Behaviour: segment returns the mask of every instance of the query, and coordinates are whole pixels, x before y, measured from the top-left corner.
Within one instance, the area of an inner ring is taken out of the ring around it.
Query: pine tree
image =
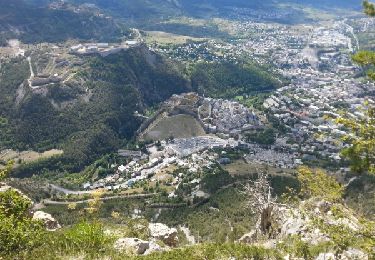
[[[375,15],[375,6],[374,4],[369,2],[370,1],[365,0],[363,3],[365,13],[369,16],[370,16],[374,17]]]
[[[363,117],[355,118],[347,114],[337,119],[336,123],[340,124],[347,128],[349,133],[344,137],[344,141],[352,145],[342,151],[342,155],[350,160],[351,164],[351,168],[354,172],[363,173],[370,173],[375,174],[375,107],[373,103],[366,101],[363,111]],[[371,51],[361,51],[354,55],[352,60],[362,66],[367,72],[370,79],[375,80],[375,52]],[[371,17],[375,17],[375,5],[366,0],[363,3],[365,13]]]
[[[366,69],[368,73],[368,76],[373,80],[375,80],[375,70],[374,72],[375,64],[375,52],[371,51],[364,50],[359,52],[353,56],[353,61],[360,65]],[[371,17],[375,17],[375,4],[370,2],[366,0],[363,3],[364,8],[364,12],[369,16]]]

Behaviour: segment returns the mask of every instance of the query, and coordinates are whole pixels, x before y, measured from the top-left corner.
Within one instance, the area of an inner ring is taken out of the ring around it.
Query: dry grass
[[[224,169],[229,172],[230,175],[235,176],[239,176],[252,175],[259,172],[264,171],[268,172],[270,174],[291,173],[294,171],[291,169],[284,169],[272,167],[260,164],[252,163],[247,163],[243,160],[237,160],[230,164],[223,166]]]
[[[43,152],[44,153],[40,153],[33,151],[25,151],[19,152],[12,150],[4,150],[0,152],[0,161],[8,161],[12,160],[15,162],[15,166],[17,166],[21,163],[29,163],[40,159],[44,159],[49,158],[56,155],[60,155],[63,154],[63,150],[53,149]],[[2,167],[0,164],[0,168]]]

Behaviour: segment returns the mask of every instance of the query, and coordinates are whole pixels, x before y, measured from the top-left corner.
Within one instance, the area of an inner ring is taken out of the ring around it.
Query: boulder
[[[177,246],[178,243],[177,230],[176,228],[170,228],[166,225],[161,223],[150,223],[149,225],[149,229],[151,237],[155,239],[158,239],[162,241],[167,245],[173,247]]]
[[[337,256],[335,256],[335,254],[330,252],[328,253],[320,253],[317,258],[314,259],[316,260],[350,260],[354,259],[361,260],[368,260],[369,258],[369,256],[367,254],[360,250],[352,248],[347,249],[349,250],[344,251],[341,255]]]
[[[147,255],[153,253],[153,252],[164,251],[165,249],[161,247],[161,246],[156,243],[152,241],[150,241],[149,244],[149,248],[145,251],[144,255]]]
[[[148,241],[144,241],[140,239],[136,238],[121,238],[117,240],[114,245],[115,250],[120,251],[125,251],[133,253],[140,255],[144,254],[150,247],[150,243]]]
[[[317,258],[314,259],[317,260],[334,260],[336,259],[334,254],[332,253],[320,253]]]
[[[42,211],[36,211],[33,215],[33,220],[38,220],[43,222],[47,230],[52,231],[54,231],[61,228],[61,227],[57,220],[55,219],[49,214]]]
[[[353,259],[368,260],[369,258],[369,256],[364,252],[358,249],[353,248],[349,248],[349,249],[343,252],[341,258],[347,260]]]

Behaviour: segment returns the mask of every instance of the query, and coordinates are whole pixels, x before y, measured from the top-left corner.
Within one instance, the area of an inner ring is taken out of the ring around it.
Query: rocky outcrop
[[[51,214],[46,213],[42,211],[36,211],[33,215],[33,220],[35,220],[42,221],[44,224],[47,230],[52,231],[54,231],[61,228],[61,227],[57,220],[53,218]]]
[[[319,201],[309,200],[301,203],[298,208],[294,208],[280,207],[275,215],[274,220],[279,228],[277,236],[280,237],[285,237],[291,235],[300,235],[303,241],[313,244],[317,244],[321,242],[325,242],[330,240],[329,234],[328,234],[314,223],[318,222],[322,225],[337,226],[345,228],[352,231],[358,231],[361,227],[360,221],[358,220],[350,210],[339,204],[334,204],[327,201]]]
[[[115,250],[120,251],[124,251],[128,253],[132,253],[140,255],[144,254],[150,247],[150,243],[147,241],[142,240],[137,238],[120,238],[115,242],[114,246]]]
[[[290,237],[299,237],[304,242],[310,245],[316,245],[327,242],[333,242],[329,228],[336,227],[341,230],[355,234],[364,228],[359,220],[352,211],[341,204],[337,203],[333,203],[326,201],[310,199],[302,202],[296,207],[280,206],[274,209],[270,218],[272,227],[269,233],[264,234],[259,227],[246,234],[238,240],[242,243],[248,243],[260,245],[266,248],[274,248],[281,242]],[[362,259],[369,259],[368,255],[359,249],[351,248],[339,254],[339,258],[332,252],[321,253],[316,259]]]
[[[153,252],[164,251],[167,249],[163,248],[159,245],[153,241],[150,241],[149,244],[149,248],[145,251],[144,255],[147,255],[153,253]]]
[[[342,253],[340,256],[336,256],[335,254],[330,252],[326,253],[321,253],[314,259],[317,260],[350,260],[354,259],[359,260],[368,260],[369,258],[367,254],[360,250],[351,248]]]
[[[128,253],[140,255],[147,255],[157,251],[162,251],[165,249],[163,248],[153,241],[146,241],[136,238],[120,238],[115,242],[114,247],[115,250]]]
[[[150,236],[155,239],[161,240],[162,241],[167,245],[173,247],[177,246],[178,242],[177,229],[175,228],[170,228],[166,225],[161,223],[150,223],[149,226]]]

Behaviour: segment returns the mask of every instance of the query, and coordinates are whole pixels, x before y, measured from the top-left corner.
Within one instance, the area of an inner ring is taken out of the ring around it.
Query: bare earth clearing
[[[202,136],[206,134],[203,128],[195,118],[191,116],[187,115],[177,115],[175,116],[165,117],[159,121],[148,131],[144,135],[144,139],[149,140],[161,140],[166,139],[170,137],[179,138],[184,138],[198,136]]]

